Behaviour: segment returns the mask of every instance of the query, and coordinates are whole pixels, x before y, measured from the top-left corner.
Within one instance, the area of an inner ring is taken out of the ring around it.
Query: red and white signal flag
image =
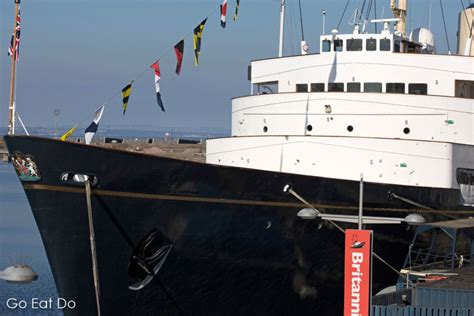
[[[227,0],[224,0],[223,4],[221,5],[220,6],[220,23],[222,28],[225,28],[226,26],[226,22],[227,4]]]
[[[159,65],[159,60],[158,60],[150,66],[154,71],[155,77],[155,86],[156,96],[157,102],[162,111],[165,112],[165,110],[161,97],[160,87],[159,82],[161,77],[161,73]]]

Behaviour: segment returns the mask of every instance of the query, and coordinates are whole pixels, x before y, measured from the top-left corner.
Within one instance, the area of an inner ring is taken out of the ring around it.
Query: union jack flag
[[[16,31],[16,35],[15,54],[15,61],[18,61],[19,59],[19,54],[20,34],[20,30],[21,32],[20,24],[21,20],[20,15],[20,11],[18,11],[18,15],[16,21],[16,26],[11,38],[11,40],[8,49],[8,56],[12,56],[13,54],[13,47],[14,43],[15,33]]]

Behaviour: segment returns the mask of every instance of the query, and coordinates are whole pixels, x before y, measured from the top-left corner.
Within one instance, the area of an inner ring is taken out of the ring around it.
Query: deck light
[[[286,184],[283,188],[283,193],[286,194],[290,194],[290,191],[292,191],[292,185],[290,184]]]
[[[426,221],[426,220],[422,215],[418,214],[410,214],[404,218],[404,222],[405,222],[409,225],[416,226],[424,224]]]
[[[318,212],[315,210],[311,208],[302,208],[297,214],[297,216],[303,219],[310,220],[315,219],[317,216],[318,218]]]

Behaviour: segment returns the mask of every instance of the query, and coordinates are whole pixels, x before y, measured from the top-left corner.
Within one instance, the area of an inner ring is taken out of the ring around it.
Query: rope
[[[407,280],[408,283],[409,281],[408,276],[404,276],[396,269],[376,253],[373,250],[373,256],[379,260],[398,275],[403,278]],[[307,206],[315,211],[319,214],[321,213],[321,212],[299,195],[292,189],[290,188],[288,192]],[[322,219],[328,222],[340,231],[345,235],[345,230],[340,226],[338,224],[331,220],[326,219]]]
[[[303,20],[302,11],[301,0],[297,0],[299,1],[299,9],[300,19],[301,33],[302,37],[302,41],[304,41],[304,35]]]
[[[93,280],[94,284],[98,316],[102,315],[101,314],[100,301],[100,291],[99,274],[97,260],[96,248],[94,228],[93,219],[92,209],[91,192],[91,185],[89,180],[86,180],[85,185],[88,219],[89,230],[90,238],[90,245],[92,261],[93,275]]]
[[[442,16],[444,29],[445,35],[446,40],[448,49],[448,53],[451,54],[450,46],[449,41],[447,30],[445,18],[443,5],[442,4],[442,0],[439,0],[440,5],[441,9]]]
[[[374,3],[374,19],[377,19],[377,8],[376,3],[377,5],[377,0],[375,0]],[[374,23],[375,31],[376,34],[378,32],[377,23]]]
[[[285,5],[285,16],[287,17],[284,21],[284,27],[285,25],[288,27],[283,29],[283,31],[287,33],[287,37],[291,51],[291,54],[294,55],[294,44],[293,39],[294,35],[293,26],[293,19],[292,8],[291,3],[287,3],[287,5]]]
[[[363,0],[363,3],[361,7],[360,17],[364,17],[363,16],[365,9],[366,4],[366,0]],[[360,18],[359,21],[360,23]]]
[[[367,8],[367,12],[365,14],[365,20],[367,21],[369,19],[373,4],[373,0],[369,0],[369,2]]]
[[[339,30],[340,25],[342,21],[348,7],[350,0],[347,0],[345,7],[338,23],[337,28]],[[365,0],[364,1],[365,3]]]
[[[106,105],[114,98],[121,95],[122,91],[121,89],[117,92],[115,92],[108,97],[105,102],[103,102],[101,106],[105,106]],[[171,44],[167,50],[166,50],[161,54],[159,56],[156,60],[160,60],[161,59],[172,51],[174,50],[174,44]],[[131,80],[128,82],[135,81],[136,81],[142,77],[146,72],[150,71],[150,69],[148,65],[146,68]],[[213,17],[219,11],[215,8],[214,8],[206,15],[204,16],[209,17]],[[86,120],[94,116],[89,114],[85,117],[78,123],[73,126],[79,126]],[[191,31],[180,37],[179,38],[183,39],[187,39],[190,35],[194,33],[194,28],[193,31]],[[202,20],[198,22],[200,23]],[[95,116],[95,112],[94,110],[94,114]]]
[[[409,204],[413,205],[422,209],[430,211],[434,211],[434,209],[418,203],[414,201],[404,197],[398,195],[392,192],[390,195],[391,197],[399,200]],[[446,213],[440,212],[440,214],[444,215],[453,219],[456,219],[457,217]]]

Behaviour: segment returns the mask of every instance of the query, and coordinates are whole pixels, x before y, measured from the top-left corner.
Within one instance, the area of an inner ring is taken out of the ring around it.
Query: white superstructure
[[[338,34],[336,30],[330,35],[320,36],[321,53],[260,60],[251,62],[250,78],[252,86],[252,95],[234,98],[232,102],[232,137],[208,140],[206,159],[208,163],[357,181],[362,173],[366,181],[382,183],[447,188],[459,188],[463,191],[469,190],[464,200],[469,201],[474,192],[474,58],[470,56],[435,54],[434,41],[428,29],[416,30],[408,37],[397,31],[391,32],[388,24],[395,19],[382,20],[386,25],[380,34],[360,34],[357,30],[352,34]]]

